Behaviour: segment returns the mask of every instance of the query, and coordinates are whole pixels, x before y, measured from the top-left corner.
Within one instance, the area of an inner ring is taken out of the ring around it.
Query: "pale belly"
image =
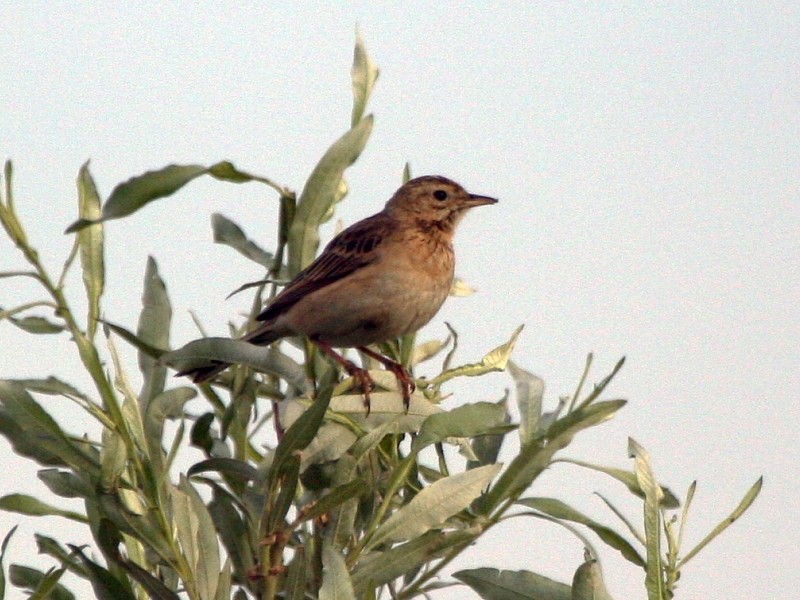
[[[373,269],[369,267],[341,281],[332,284],[300,300],[289,310],[287,324],[295,332],[337,347],[349,347],[367,345],[389,340],[417,330],[430,321],[440,308],[447,296],[452,282],[452,270],[448,264],[444,273],[440,272],[429,277],[422,274],[427,270],[410,269],[405,265],[395,265],[394,268]]]

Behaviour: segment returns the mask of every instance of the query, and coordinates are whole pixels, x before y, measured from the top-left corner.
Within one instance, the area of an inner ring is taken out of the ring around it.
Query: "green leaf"
[[[430,530],[441,527],[449,517],[468,507],[481,493],[502,468],[501,463],[476,468],[441,479],[423,489],[406,505],[392,513],[387,520],[382,523],[370,540],[369,547],[374,547],[385,542],[401,542],[418,537]]]
[[[178,533],[185,556],[189,558],[196,585],[201,598],[214,598],[218,586],[221,569],[218,541],[213,521],[204,503],[195,489],[186,478],[182,477],[178,488],[185,498],[178,501],[177,505],[180,512],[176,512],[176,517]]]
[[[749,508],[758,496],[763,486],[763,477],[760,477],[748,491],[734,511],[724,520],[715,527],[707,536],[682,558],[678,566],[679,569],[698,553],[710,542],[743,515],[745,511]]]
[[[518,366],[509,360],[508,367],[509,373],[514,380],[516,388],[516,399],[520,414],[520,422],[519,429],[520,443],[523,445],[529,442],[540,433],[539,422],[542,411],[542,401],[544,390],[544,383],[542,379]]]
[[[319,594],[319,600],[355,600],[356,597],[354,592],[352,583],[342,554],[329,543],[324,543],[322,551],[323,575],[322,584]]]
[[[56,582],[65,572],[65,568],[57,569],[51,569],[46,573],[30,567],[15,564],[10,566],[9,571],[9,579],[15,587],[23,588],[29,590],[35,594],[28,597],[33,598],[37,593],[41,592],[46,594],[38,598],[47,598],[47,600],[74,600],[75,596],[66,588],[62,585]]]
[[[25,431],[18,425],[8,412],[0,407],[0,432],[11,444],[15,454],[29,458],[41,465],[56,466],[67,466],[67,464],[59,454],[50,451],[38,443],[36,438]]]
[[[119,433],[115,430],[104,428],[102,432],[100,453],[101,459],[101,486],[103,490],[114,490],[118,488],[120,479],[125,471],[128,463],[128,459],[124,443]]]
[[[601,567],[596,559],[587,559],[576,571],[572,584],[572,600],[612,600],[612,598],[606,589],[604,584]]]
[[[52,395],[59,395],[71,398],[78,398],[88,401],[88,397],[70,384],[53,376],[50,376],[44,379],[18,379],[13,381],[21,385],[28,391]]]
[[[68,471],[64,471],[56,469],[43,469],[38,471],[37,476],[48,488],[51,492],[58,496],[66,498],[79,498],[90,500],[95,498],[96,492],[92,485],[84,479],[78,474]]]
[[[581,466],[593,470],[604,473],[621,482],[633,493],[641,498],[645,496],[637,480],[635,473],[617,468],[604,466],[573,459],[563,458],[558,461]],[[669,488],[661,486],[661,495],[662,493],[661,507],[665,509],[674,509],[680,507],[680,502],[677,497],[673,494]]]
[[[208,506],[209,513],[213,521],[218,535],[224,546],[237,574],[245,576],[255,564],[251,541],[251,533],[252,525],[241,516],[247,512],[237,510],[238,503],[235,498],[215,482],[209,482],[212,489],[212,499]]]
[[[496,462],[505,437],[506,432],[499,433],[474,437],[471,442],[471,448],[478,460],[468,462],[467,468],[471,469],[479,466],[497,463]],[[495,404],[503,410],[504,414],[503,423],[509,425],[511,421],[511,417],[507,407],[507,398],[503,398]]]
[[[10,512],[32,516],[60,516],[80,523],[84,523],[88,522],[86,517],[78,513],[57,508],[43,502],[34,497],[23,494],[10,494],[0,498],[0,509]]]
[[[192,369],[213,362],[221,362],[246,365],[260,372],[266,372],[279,376],[301,391],[307,390],[309,386],[305,372],[301,367],[278,351],[249,343],[245,341],[218,337],[208,337],[195,340],[176,350],[164,354],[161,361],[180,372]]]
[[[34,444],[51,454],[60,458],[76,470],[86,471],[91,474],[97,474],[99,470],[98,463],[67,437],[55,421],[33,398],[20,384],[6,380],[0,380],[0,402],[4,410],[2,411],[16,426],[12,434],[11,427],[3,433],[24,436],[28,439],[20,445],[23,450]],[[12,441],[17,449],[19,439]],[[0,424],[0,430],[5,429]]]
[[[220,457],[203,460],[191,466],[187,472],[187,477],[193,477],[201,473],[216,472],[226,477],[242,483],[248,483],[258,478],[258,472],[256,468],[245,462],[237,459]]]
[[[286,516],[293,506],[298,487],[300,470],[300,457],[295,453],[283,460],[281,472],[277,477],[270,478],[269,486],[267,495],[269,504],[268,515],[266,519],[266,529],[267,536],[285,528]]]
[[[441,442],[450,437],[472,437],[491,434],[509,430],[505,417],[506,413],[504,407],[488,402],[478,402],[461,406],[446,412],[431,415],[424,421],[418,435],[414,441],[413,448],[418,451],[429,445]]]
[[[379,70],[368,54],[360,32],[357,28],[353,64],[351,74],[353,93],[353,106],[351,120],[351,127],[355,127],[361,120],[365,112],[367,103],[379,74]]]
[[[453,574],[453,577],[463,582],[475,591],[485,600],[572,600],[571,588],[567,585],[529,571],[522,570],[518,571],[500,570],[489,568],[479,568],[459,571]]]
[[[88,307],[87,323],[89,340],[93,338],[97,327],[97,320],[100,315],[100,300],[103,293],[105,280],[104,247],[104,236],[102,224],[97,223],[81,230],[78,235],[78,243],[80,250],[80,257],[82,268],[82,276],[87,295]],[[79,215],[81,219],[97,222],[101,214],[101,203],[95,183],[89,170],[88,160],[80,169],[77,182],[78,190]]]
[[[629,543],[619,534],[608,527],[598,523],[558,499],[550,498],[533,497],[518,500],[517,504],[533,509],[556,519],[569,521],[585,525],[593,531],[608,545],[617,550],[629,561],[638,566],[643,567],[646,563],[633,546]]]
[[[306,521],[315,519],[331,511],[350,499],[356,498],[362,495],[368,488],[367,484],[361,479],[357,479],[335,487],[318,499],[307,505],[301,508],[297,521]]]
[[[2,544],[0,544],[0,598],[6,598],[6,589],[5,570],[4,561],[7,548],[10,541],[16,531],[18,526],[16,525],[10,529],[3,539]]]
[[[6,320],[15,326],[28,333],[37,334],[56,334],[65,330],[64,326],[60,324],[52,322],[45,318],[40,316],[30,316],[21,318],[11,317],[7,317]]]
[[[503,502],[507,500],[516,500],[528,487],[549,465],[555,453],[569,444],[575,435],[581,431],[610,419],[626,402],[617,400],[601,402],[572,412],[557,421],[550,429],[547,435],[547,444],[543,446],[544,438],[537,438],[522,448],[519,453],[511,462],[496,483],[482,499],[479,510],[483,514],[489,514]]]
[[[127,329],[121,326],[101,319],[101,321],[107,329],[116,334],[121,338],[142,352],[153,358],[157,359],[169,352],[168,350],[157,348],[148,344],[139,338],[133,333]]]
[[[241,170],[236,167],[229,161],[222,161],[209,167],[208,173],[216,179],[233,183],[244,183],[253,181],[262,183],[271,187],[282,196],[287,197],[293,197],[293,193],[288,189],[265,177],[251,174]]]
[[[235,223],[219,213],[213,213],[211,219],[214,243],[227,245],[235,250],[248,259],[268,269],[273,267],[274,259],[274,255],[264,250],[254,242],[247,238],[243,230]]]
[[[156,448],[160,448],[162,438],[164,422],[168,419],[178,419],[184,416],[184,405],[190,400],[194,399],[197,395],[196,389],[184,386],[170,389],[154,397],[148,404],[145,410],[144,419],[145,437],[151,445],[151,456]]]
[[[467,364],[454,368],[446,370],[439,375],[433,378],[429,383],[436,386],[456,377],[465,376],[473,377],[483,375],[492,372],[505,370],[517,340],[524,326],[520,325],[515,331],[507,342],[497,347],[485,355],[480,362]]]
[[[182,553],[189,565],[196,588],[201,589],[201,598],[212,598],[216,587],[220,567],[219,562],[218,545],[212,520],[206,508],[199,499],[191,486],[187,484],[186,479],[182,477],[178,486],[171,488],[171,497],[174,514],[174,524]],[[213,543],[206,545],[209,534],[213,537]]]
[[[289,252],[289,267],[290,275],[296,274],[314,259],[319,243],[319,227],[335,202],[345,169],[352,165],[361,153],[372,130],[373,120],[371,115],[362,120],[347,132],[328,149],[309,177],[298,201],[295,215],[290,227],[288,248]]]
[[[644,526],[646,542],[646,572],[645,583],[649,600],[662,600],[664,596],[661,556],[661,516],[659,507],[661,500],[661,492],[653,472],[649,455],[644,448],[631,438],[629,438],[628,451],[630,457],[634,459],[634,469],[639,485],[645,494],[644,513]]]
[[[444,533],[437,531],[431,531],[415,539],[382,552],[371,552],[361,558],[351,574],[354,589],[357,595],[363,594],[368,586],[378,587],[417,569],[424,564],[428,563],[457,547],[467,547],[481,531],[475,530],[461,530]]]
[[[69,546],[77,555],[87,570],[91,584],[97,600],[136,600],[129,587],[126,581],[119,579],[107,569],[85,556],[82,550],[78,547],[70,544]]]
[[[116,186],[104,204],[99,220],[82,219],[72,225],[67,229],[66,233],[72,233],[92,223],[120,218],[134,213],[147,204],[157,199],[170,196],[192,180],[208,172],[205,167],[198,165],[170,165],[159,170],[146,172]]]
[[[284,591],[286,600],[306,600],[306,596],[305,592],[307,567],[305,557],[305,552],[304,548],[301,544],[295,550],[294,556],[288,567],[288,571],[286,577],[286,583],[284,587]]]
[[[137,331],[137,338],[152,347],[159,348],[169,348],[169,338],[172,310],[165,284],[159,273],[157,263],[152,257],[148,257],[144,280],[142,300],[142,309],[140,313]],[[150,401],[164,391],[166,376],[166,368],[154,357],[140,349],[138,353],[138,361],[140,370],[143,376],[143,383],[139,398],[142,405],[146,410]],[[160,443],[161,435],[156,439]]]

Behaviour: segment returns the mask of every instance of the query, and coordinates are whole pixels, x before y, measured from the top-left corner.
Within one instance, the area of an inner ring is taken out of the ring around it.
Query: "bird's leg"
[[[348,374],[356,380],[361,386],[364,396],[364,404],[367,416],[369,416],[371,407],[370,402],[370,392],[374,389],[375,385],[367,370],[359,367],[339,354],[329,345],[319,340],[312,340],[321,350],[346,370]]]
[[[403,365],[364,346],[359,346],[357,349],[365,354],[378,361],[382,364],[395,375],[400,385],[405,411],[408,412],[410,403],[410,396],[416,387],[412,377],[408,370]]]

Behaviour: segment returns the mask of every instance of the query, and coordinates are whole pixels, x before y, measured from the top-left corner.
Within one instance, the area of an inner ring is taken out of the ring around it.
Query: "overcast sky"
[[[366,151],[347,176],[351,191],[337,215],[346,225],[377,211],[398,186],[406,160],[415,174],[443,174],[501,202],[468,215],[457,235],[458,274],[479,291],[468,299],[450,299],[421,337],[443,337],[447,320],[461,333],[458,360],[472,362],[526,323],[514,359],[545,379],[548,408],[575,388],[588,351],[595,352],[595,382],[624,354],[629,359],[609,393],[631,401],[616,419],[579,440],[567,455],[628,468],[627,437],[632,436],[651,452],[658,478],[682,497],[693,478],[699,482],[687,535],[692,546],[733,509],[753,482],[764,474],[765,489],[753,509],[684,569],[677,598],[794,598],[800,586],[797,507],[800,368],[800,5],[792,2],[579,4],[510,2],[488,8],[479,3],[297,3],[275,10],[260,5],[172,2],[149,8],[109,8],[102,3],[17,2],[0,9],[0,158],[14,159],[17,207],[53,272],[62,264],[72,240],[61,233],[76,217],[75,177],[87,158],[102,195],[130,176],[171,163],[209,164],[224,159],[298,190],[326,147],[350,126],[350,64],[356,22],[381,73],[370,107],[377,121]],[[257,267],[211,241],[209,215],[216,210],[235,220],[267,249],[275,243],[276,197],[263,187],[198,180],[178,195],[106,227],[108,277],[105,304],[108,319],[136,327],[146,258],[156,257],[175,309],[173,344],[182,345],[196,335],[188,310],[195,310],[209,331],[220,336],[248,299],[224,300],[229,291],[262,275]],[[582,555],[581,543],[558,528],[516,519],[471,549],[459,565],[531,570],[568,582]],[[66,337],[34,338],[0,321],[0,377],[57,375],[88,387]],[[636,520],[639,507],[607,479],[564,465],[547,474],[532,494],[556,495],[607,523],[617,523],[592,491],[610,495]],[[643,574],[608,550],[603,553],[606,583],[616,599],[644,598]],[[18,462],[0,439],[5,458],[0,491],[44,494],[33,465]],[[35,564],[33,531],[69,533],[63,522],[27,520],[10,546],[10,560]],[[452,403],[499,398],[511,379],[502,373],[455,388]],[[29,283],[0,279],[0,307],[10,307],[38,297]],[[64,402],[47,397],[46,403],[76,435],[87,426]],[[0,239],[0,270],[20,269],[22,261],[6,238]],[[0,512],[0,536],[19,520]],[[461,587],[438,595],[439,599],[472,597]],[[70,279],[74,299],[83,293],[79,277]]]

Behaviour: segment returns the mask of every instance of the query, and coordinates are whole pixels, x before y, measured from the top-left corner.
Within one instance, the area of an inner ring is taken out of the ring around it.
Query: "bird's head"
[[[436,228],[450,234],[469,208],[496,203],[496,199],[469,193],[456,182],[440,176],[423,176],[411,180],[402,186],[387,203],[385,210],[397,218],[414,220],[423,228]]]

